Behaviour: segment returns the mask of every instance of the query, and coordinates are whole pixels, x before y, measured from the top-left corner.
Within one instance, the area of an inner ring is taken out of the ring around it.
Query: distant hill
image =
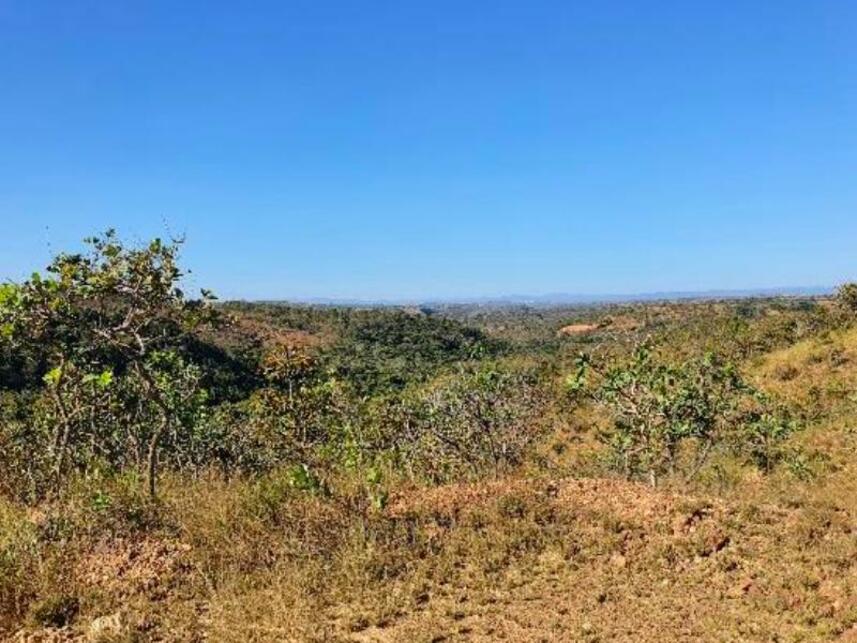
[[[563,305],[584,305],[588,304],[688,300],[712,300],[775,297],[809,297],[826,296],[833,293],[834,289],[826,286],[813,286],[811,287],[790,287],[739,289],[729,289],[698,291],[662,291],[658,292],[614,294],[552,293],[537,295],[524,295],[514,294],[505,296],[461,298],[397,299],[326,298],[320,297],[284,300],[271,300],[263,303],[291,303],[322,306],[345,306],[350,307],[373,306],[386,306],[472,304],[491,306],[522,305],[544,307]]]

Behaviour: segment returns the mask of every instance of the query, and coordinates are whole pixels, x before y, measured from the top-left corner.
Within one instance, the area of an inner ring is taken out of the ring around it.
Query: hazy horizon
[[[578,292],[518,293],[464,296],[455,298],[426,296],[410,298],[381,298],[302,296],[279,298],[221,298],[226,301],[260,303],[279,303],[305,305],[386,306],[417,305],[517,305],[552,306],[627,303],[645,301],[660,301],[697,299],[704,300],[777,297],[808,297],[832,295],[836,290],[837,286],[786,286],[739,289],[711,289],[695,291],[670,291],[595,293]]]

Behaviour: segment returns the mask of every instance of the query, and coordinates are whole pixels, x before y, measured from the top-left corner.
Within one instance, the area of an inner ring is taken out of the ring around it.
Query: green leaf
[[[43,380],[47,385],[52,386],[57,385],[62,375],[62,367],[55,367],[49,371],[43,376]]]
[[[109,387],[112,383],[114,378],[112,370],[108,369],[103,372],[98,376],[97,381],[98,386],[103,389]]]
[[[7,284],[0,284],[0,307],[7,306],[13,306],[18,303],[19,295],[19,289],[18,285],[6,283]]]
[[[381,483],[383,479],[383,475],[381,471],[378,467],[371,467],[367,473],[366,479],[368,483],[376,485]]]
[[[372,506],[375,510],[379,511],[383,510],[387,506],[389,499],[389,495],[386,491],[382,490],[381,492],[370,494],[370,499]]]
[[[289,471],[288,476],[289,483],[292,487],[302,491],[311,492],[317,492],[321,486],[319,481],[306,464],[301,464],[294,467]]]

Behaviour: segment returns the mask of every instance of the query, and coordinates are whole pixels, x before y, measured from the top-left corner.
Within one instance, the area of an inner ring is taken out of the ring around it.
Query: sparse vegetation
[[[849,313],[857,313],[857,283],[848,283],[841,286],[837,294],[837,298],[842,307]]]
[[[110,233],[91,240],[87,254],[61,254],[43,275],[0,287],[0,636],[65,640],[664,640],[833,640],[857,628],[857,432],[857,336],[853,328],[853,286],[844,286],[836,298],[644,303],[560,308],[438,306],[424,309],[319,307],[215,302],[208,291],[191,300],[181,291],[180,244],[156,242],[131,248]]]
[[[769,472],[782,454],[781,444],[794,430],[796,425],[783,410],[775,409],[764,395],[744,381],[733,364],[721,362],[715,355],[709,354],[677,364],[660,363],[646,344],[635,347],[629,362],[604,367],[594,364],[585,353],[578,359],[578,370],[567,380],[570,391],[584,394],[609,410],[612,420],[611,428],[600,436],[608,447],[611,464],[629,478],[644,473],[653,487],[662,475],[675,476],[680,471],[686,480],[697,476],[713,454],[724,450],[736,454],[747,454],[749,460]],[[587,381],[591,373],[599,380],[591,387]]]

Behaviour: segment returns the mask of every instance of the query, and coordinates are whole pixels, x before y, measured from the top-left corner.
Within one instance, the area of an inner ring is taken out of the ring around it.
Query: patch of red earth
[[[559,329],[558,334],[564,336],[573,336],[586,334],[594,331],[600,328],[600,326],[596,324],[570,324]]]
[[[124,598],[135,595],[145,595],[149,598],[157,600],[165,598],[181,581],[191,569],[190,554],[191,546],[177,542],[149,539],[134,541],[119,539],[113,541],[101,543],[79,561],[76,576],[86,585],[117,597]]]
[[[386,510],[388,516],[393,518],[422,513],[432,515],[453,516],[463,510],[488,503],[504,496],[519,494],[544,495],[559,505],[577,509],[606,510],[619,516],[646,519],[668,516],[693,503],[689,497],[655,489],[641,483],[633,483],[622,480],[600,479],[525,480],[508,479],[473,484],[454,484],[436,488],[416,489],[394,495]],[[703,504],[707,513],[722,509],[719,503],[706,500]]]

